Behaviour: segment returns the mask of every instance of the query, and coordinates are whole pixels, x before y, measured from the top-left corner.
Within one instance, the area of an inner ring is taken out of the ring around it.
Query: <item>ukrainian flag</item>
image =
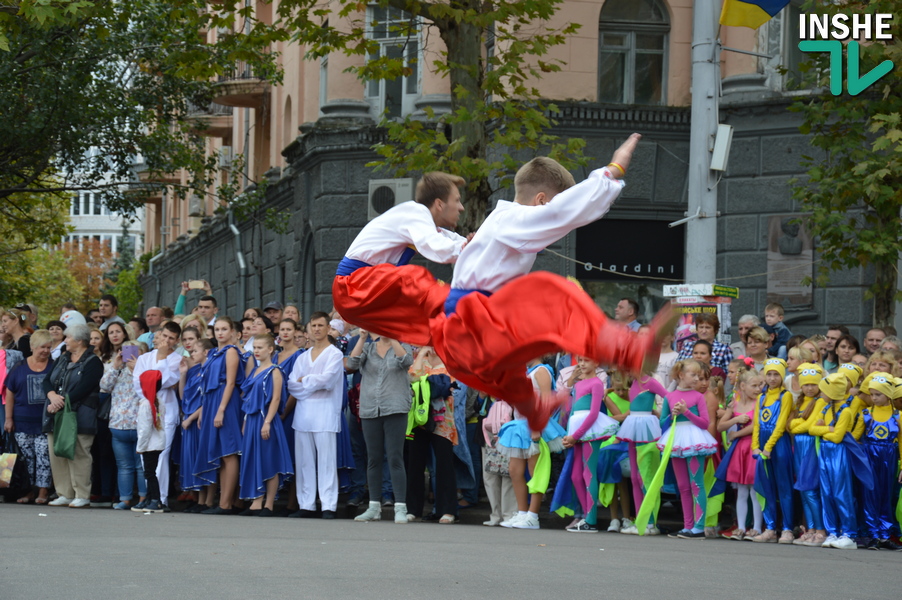
[[[790,0],[724,0],[720,20],[720,25],[741,26],[756,29],[768,21],[788,5]]]

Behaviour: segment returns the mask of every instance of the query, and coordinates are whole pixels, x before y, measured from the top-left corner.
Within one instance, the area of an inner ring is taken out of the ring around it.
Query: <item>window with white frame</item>
[[[393,59],[403,59],[406,67],[410,69],[409,74],[393,79],[370,80],[366,82],[366,97],[372,108],[374,115],[378,117],[399,118],[414,111],[414,103],[419,95],[420,81],[419,30],[418,26],[408,35],[413,17],[404,11],[391,7],[369,6],[368,11],[368,36],[379,43],[378,53],[369,54],[369,60],[376,60],[382,57]]]
[[[785,8],[758,30],[758,48],[771,58],[759,58],[759,72],[764,72],[767,87],[777,91],[794,90],[811,86],[810,76],[802,73],[801,66],[808,58],[798,47],[799,39],[798,25],[801,12],[802,0],[792,0]]]
[[[666,7],[658,0],[607,0],[602,9],[599,22],[598,102],[652,105],[666,104],[666,84],[670,23]]]

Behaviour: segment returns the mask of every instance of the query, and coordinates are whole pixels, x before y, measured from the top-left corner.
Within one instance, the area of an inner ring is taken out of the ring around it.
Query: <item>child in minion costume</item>
[[[835,373],[828,376],[819,383],[819,388],[825,399],[823,407],[820,411],[814,411],[809,418],[809,434],[820,438],[818,463],[824,524],[828,536],[821,546],[842,549],[857,549],[854,539],[859,531],[852,483],[853,473],[858,477],[865,489],[873,488],[873,480],[870,473],[870,466],[851,434],[854,412],[850,405],[851,400],[848,395],[849,379],[841,373]]]
[[[862,381],[861,391],[870,397],[869,407],[862,410],[859,426],[859,440],[873,472],[874,485],[872,490],[862,489],[862,511],[861,535],[868,536],[864,547],[872,549],[901,550],[902,546],[892,541],[890,536],[898,536],[900,530],[894,514],[899,494],[899,483],[898,478],[900,454],[899,450],[902,439],[902,416],[892,403],[901,388],[896,387],[895,380],[891,374],[883,372],[873,372]]]
[[[823,367],[815,363],[804,363],[798,366],[797,371],[802,394],[798,404],[796,417],[790,421],[789,430],[793,437],[793,455],[796,478],[794,488],[800,492],[807,531],[792,543],[799,545],[812,546],[821,546],[826,539],[827,535],[824,529],[820,492],[816,438],[809,433],[808,418],[817,411],[821,411],[825,403],[820,397],[819,383],[826,375]]]

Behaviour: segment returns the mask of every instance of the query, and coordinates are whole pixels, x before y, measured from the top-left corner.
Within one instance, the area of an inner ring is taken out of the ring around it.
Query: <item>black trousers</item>
[[[147,451],[141,454],[147,486],[147,500],[160,500],[161,498],[159,482],[156,474],[157,464],[162,451]]]
[[[453,444],[448,440],[438,435],[428,432],[420,427],[413,429],[413,439],[408,441],[407,470],[407,507],[408,513],[422,518],[425,498],[425,471],[433,452],[435,457],[435,467],[433,472],[435,496],[435,514],[440,516],[446,514],[458,515],[456,476],[454,466]]]

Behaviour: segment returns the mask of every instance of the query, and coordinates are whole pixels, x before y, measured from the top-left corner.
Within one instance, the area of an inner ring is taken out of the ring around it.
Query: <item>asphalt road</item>
[[[415,599],[509,598],[690,599],[898,599],[902,593],[902,552],[846,551],[721,540],[680,540],[663,537],[645,538],[616,534],[572,534],[558,528],[526,531],[457,524],[413,523],[399,526],[390,521],[359,524],[348,519],[332,520],[190,515],[178,513],[151,515],[96,509],[76,509],[0,504],[0,599],[120,600],[318,598]]]

